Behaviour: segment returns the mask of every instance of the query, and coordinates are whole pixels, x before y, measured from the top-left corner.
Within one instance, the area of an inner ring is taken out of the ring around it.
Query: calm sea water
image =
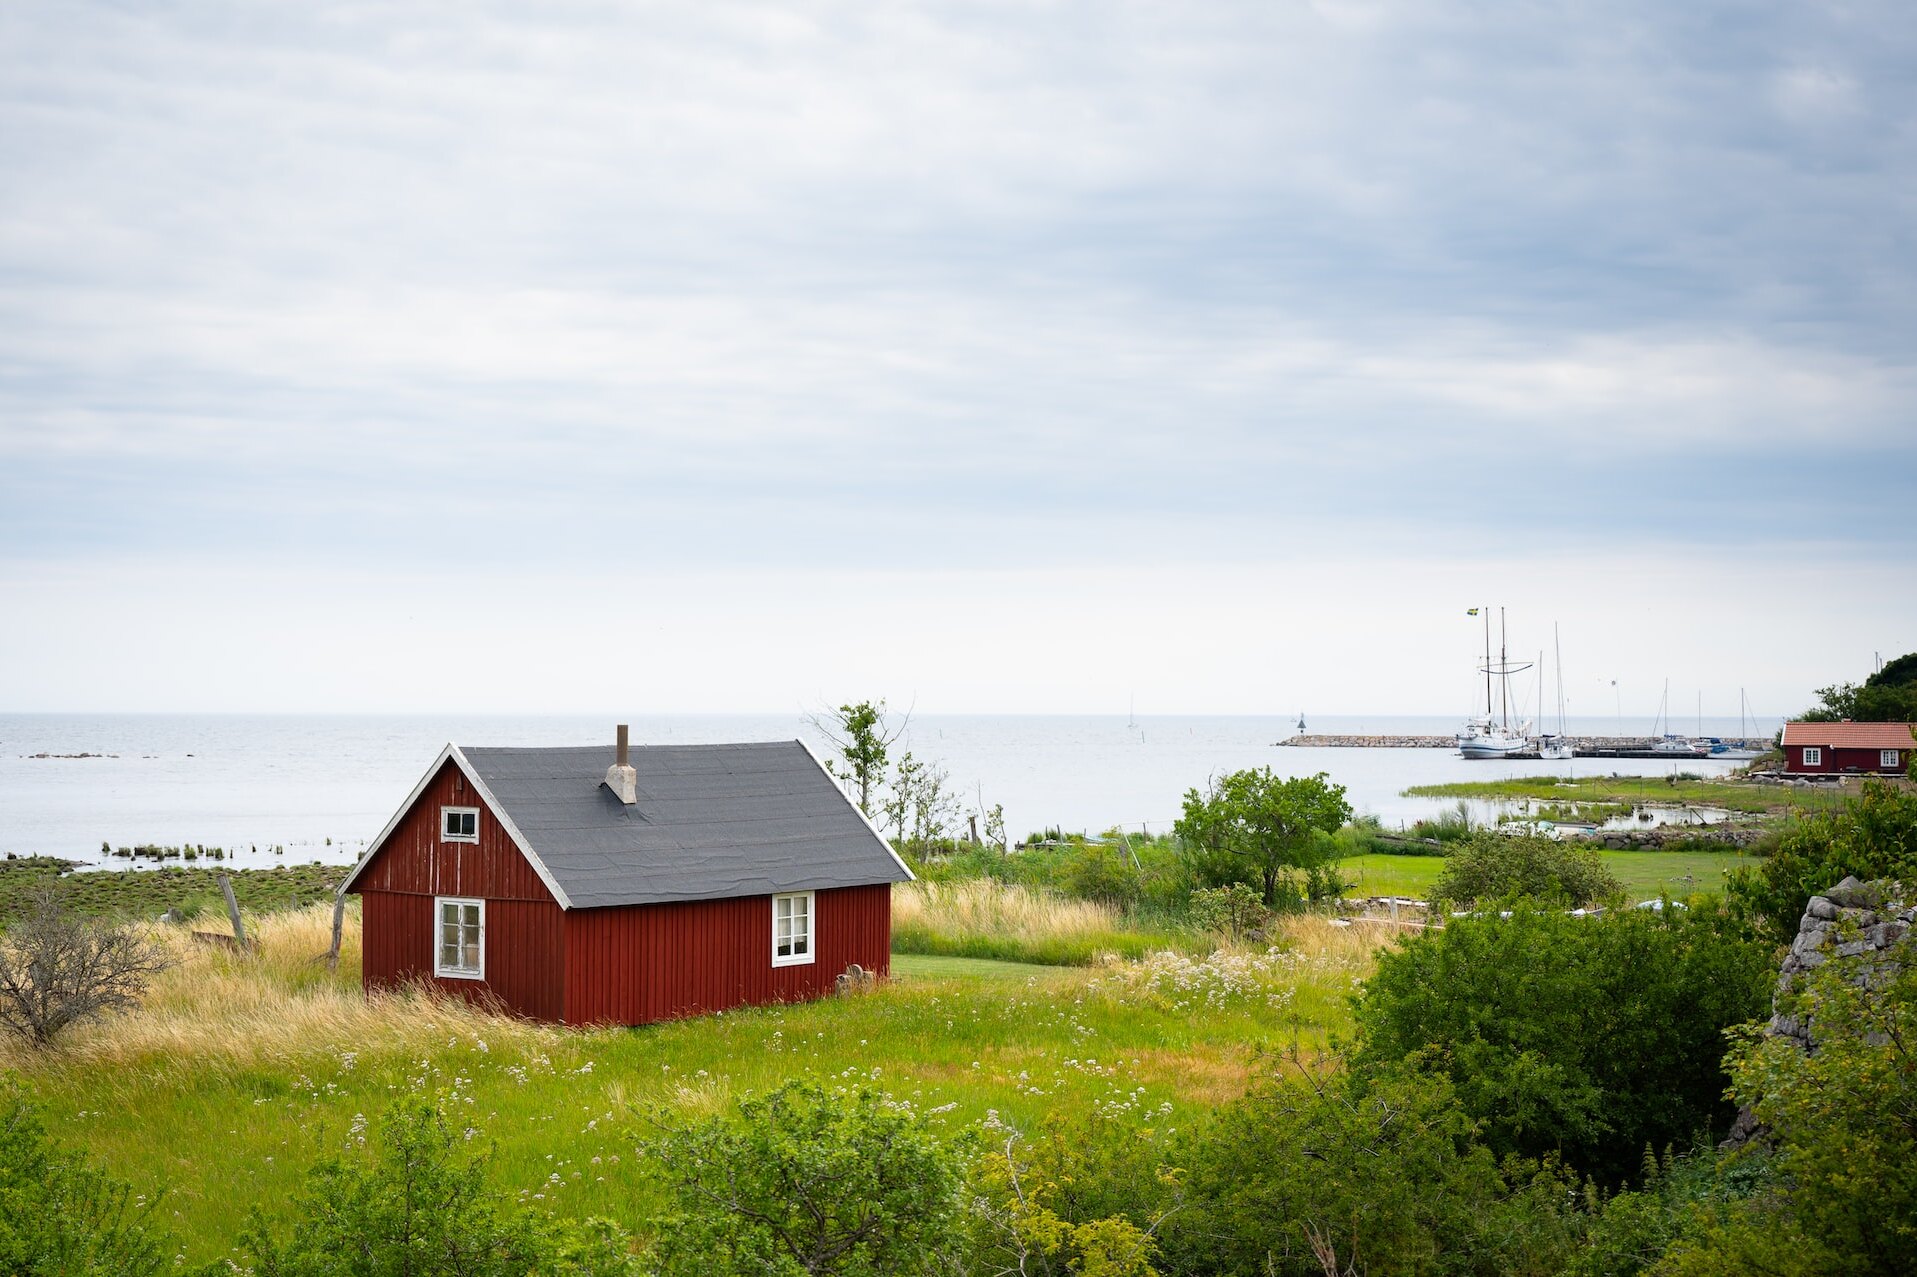
[[[101,856],[101,845],[193,843],[241,850],[239,864],[352,861],[390,817],[443,745],[575,745],[612,740],[612,723],[587,718],[129,715],[0,715],[0,853],[49,854],[124,867]],[[1535,762],[1467,761],[1440,749],[1302,749],[1275,745],[1295,733],[1296,719],[1263,717],[957,716],[917,714],[894,749],[942,764],[968,807],[1002,802],[1013,837],[1048,826],[1093,832],[1115,825],[1158,832],[1178,817],[1182,795],[1214,774],[1262,764],[1293,776],[1324,772],[1347,788],[1352,805],[1394,826],[1433,813],[1446,804],[1400,796],[1408,785],[1524,774],[1610,772],[1661,775],[1681,770],[1721,775],[1731,764],[1692,760]],[[635,743],[689,743],[806,738],[823,754],[830,750],[801,716],[795,715],[664,717],[632,724]],[[1310,716],[1312,733],[1443,734],[1458,726],[1451,717]],[[1649,725],[1605,719],[1569,720],[1573,734],[1644,733]],[[1736,735],[1738,721],[1705,719],[1704,734]],[[32,757],[86,753],[92,758]]]

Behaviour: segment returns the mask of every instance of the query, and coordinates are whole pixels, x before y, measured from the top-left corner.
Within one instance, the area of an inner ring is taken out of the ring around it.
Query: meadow
[[[1294,1044],[1314,1053],[1350,1024],[1349,997],[1372,968],[1376,933],[1305,916],[1287,921],[1274,946],[1196,955],[1166,952],[1063,969],[948,956],[900,956],[892,980],[867,992],[810,1003],[741,1010],[637,1029],[564,1030],[498,1017],[417,990],[368,998],[360,992],[358,916],[351,910],[338,971],[313,960],[326,949],[331,910],[317,906],[247,920],[261,944],[251,955],[196,943],[176,928],[155,929],[177,958],[139,1010],[76,1030],[51,1052],[0,1045],[0,1066],[26,1083],[60,1136],[159,1204],[159,1217],[176,1228],[188,1263],[223,1257],[250,1210],[276,1211],[319,1157],[362,1145],[383,1105],[406,1091],[445,1093],[469,1116],[471,1137],[493,1145],[498,1178],[520,1197],[573,1216],[603,1215],[636,1228],[659,1203],[637,1142],[653,1120],[705,1113],[794,1077],[872,1080],[948,1129],[996,1118],[1029,1129],[1052,1110],[1093,1111],[1176,1127],[1202,1121],[1215,1106],[1242,1093],[1272,1052]]]
[[[1841,809],[1856,792],[1856,784],[1802,786],[1736,779],[1712,780],[1685,778],[1609,775],[1568,778],[1548,776],[1520,777],[1484,782],[1456,782],[1408,787],[1405,796],[1439,798],[1470,798],[1492,800],[1541,800],[1553,803],[1644,804],[1708,806],[1754,815],[1810,814]]]
[[[1601,861],[1623,884],[1631,903],[1666,895],[1681,900],[1699,892],[1721,893],[1726,875],[1735,868],[1760,863],[1762,858],[1734,851],[1605,851],[1598,853]],[[1359,896],[1397,895],[1425,899],[1446,865],[1445,857],[1433,855],[1417,856],[1371,853],[1340,860],[1346,881],[1355,883],[1348,894]]]

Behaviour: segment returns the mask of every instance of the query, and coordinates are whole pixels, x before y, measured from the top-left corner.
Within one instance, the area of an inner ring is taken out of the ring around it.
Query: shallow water
[[[101,844],[200,844],[241,850],[240,865],[313,860],[348,863],[375,836],[448,739],[464,745],[574,745],[612,739],[611,723],[582,717],[87,715],[0,715],[0,852],[51,854],[122,867],[127,861],[101,857]],[[1396,828],[1454,804],[1399,796],[1410,785],[1546,774],[1723,775],[1734,764],[1704,760],[1470,761],[1444,749],[1291,748],[1274,745],[1295,733],[1296,717],[987,716],[915,715],[894,750],[941,763],[967,808],[1002,802],[1013,839],[1047,826],[1094,832],[1115,825],[1161,832],[1179,815],[1183,793],[1215,774],[1264,764],[1291,776],[1324,772],[1346,788],[1352,805]],[[829,749],[800,714],[666,717],[632,724],[635,744],[808,738],[823,754]],[[1444,734],[1458,726],[1451,717],[1311,716],[1310,731],[1345,734]],[[1610,720],[1570,721],[1572,733],[1603,734],[1614,729]],[[1705,721],[1705,733],[1735,735],[1738,723]],[[33,758],[39,753],[109,755],[92,758]]]

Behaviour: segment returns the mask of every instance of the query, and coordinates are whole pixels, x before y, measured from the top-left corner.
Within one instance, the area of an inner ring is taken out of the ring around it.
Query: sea
[[[142,845],[221,847],[238,866],[354,862],[399,806],[445,744],[531,746],[611,744],[614,723],[586,717],[80,714],[0,714],[0,854],[60,856],[90,868],[140,868],[102,849]],[[1454,804],[1403,795],[1410,785],[1537,774],[1724,774],[1737,764],[1704,760],[1473,761],[1437,748],[1304,748],[1279,744],[1297,733],[1297,716],[1062,716],[912,714],[890,751],[940,766],[967,812],[1001,804],[1013,840],[1040,830],[1164,832],[1178,818],[1185,793],[1237,768],[1267,766],[1286,776],[1322,773],[1345,788],[1352,807],[1396,829]],[[824,756],[832,747],[802,713],[663,716],[630,724],[635,744],[806,739]],[[1372,736],[1449,734],[1460,724],[1449,716],[1312,715],[1310,733]],[[1647,735],[1649,723],[1604,718],[1566,720],[1572,735]],[[1700,735],[1769,734],[1778,726],[1708,718],[1679,726]]]

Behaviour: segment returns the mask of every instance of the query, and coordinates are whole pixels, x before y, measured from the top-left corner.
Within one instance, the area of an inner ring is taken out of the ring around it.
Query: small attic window
[[[442,842],[475,843],[479,841],[477,831],[478,809],[471,807],[441,807],[442,821]]]

